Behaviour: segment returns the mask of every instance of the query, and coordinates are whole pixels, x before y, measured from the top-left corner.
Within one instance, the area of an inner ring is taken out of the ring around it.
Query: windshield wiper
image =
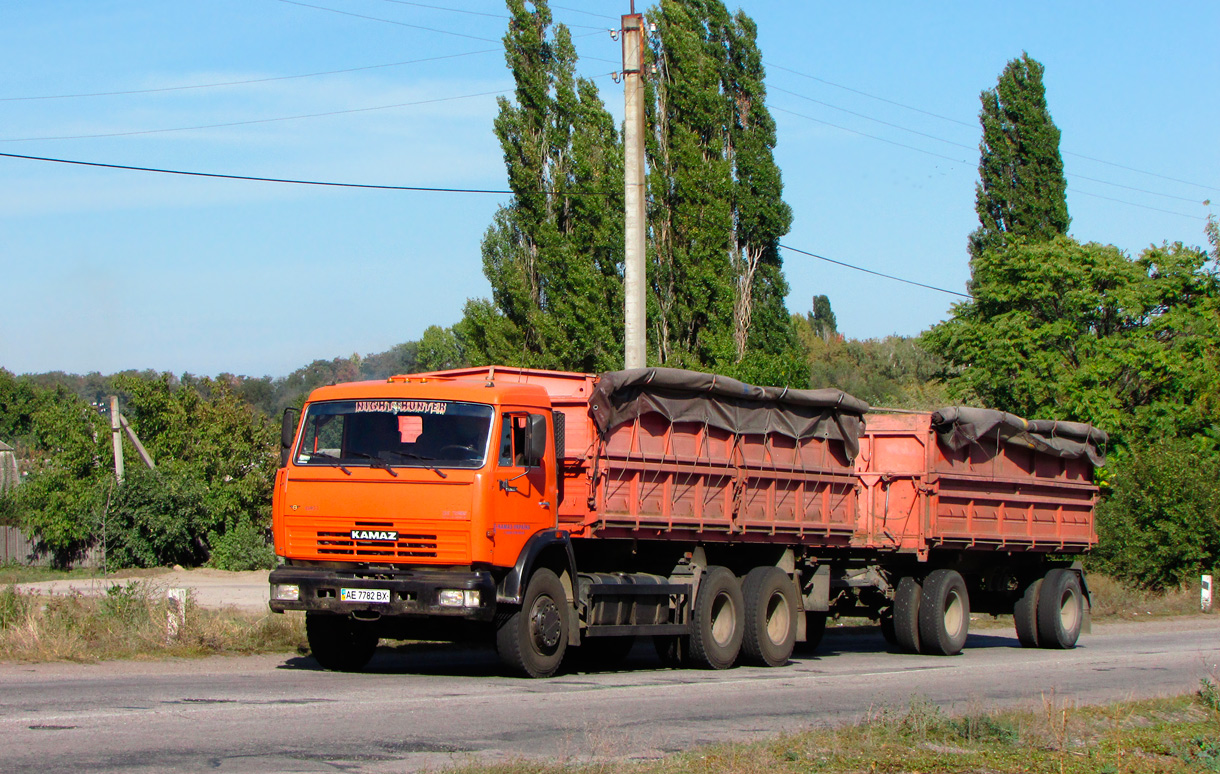
[[[412,459],[427,462],[436,460],[436,458],[411,453],[388,450],[385,453],[394,455],[406,459]],[[436,473],[442,478],[448,478],[447,474],[442,470],[435,466],[425,464],[422,466]]]
[[[399,476],[391,467],[389,463],[377,456],[361,452],[349,452],[350,457],[351,456],[370,460],[370,466],[384,469],[394,477]]]
[[[347,475],[352,475],[350,471],[340,462],[338,458],[328,454],[316,452],[309,453],[310,463],[319,458],[325,460],[324,464],[338,468]]]

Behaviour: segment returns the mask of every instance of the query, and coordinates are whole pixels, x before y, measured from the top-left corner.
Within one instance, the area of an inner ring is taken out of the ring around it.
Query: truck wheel
[[[756,665],[776,667],[784,665],[790,658],[796,638],[797,618],[796,590],[791,578],[778,567],[767,566],[753,568],[746,576],[741,587],[745,608],[745,625],[741,647],[742,655]]]
[[[1082,587],[1077,573],[1067,569],[1053,569],[1048,572],[1042,582],[1038,593],[1037,614],[1037,625],[1038,643],[1042,648],[1063,649],[1073,648],[1078,640],[1084,616]]]
[[[964,646],[968,632],[969,618],[969,603],[965,583],[961,575],[954,570],[940,569],[932,572],[924,581],[919,614],[919,628],[921,652],[930,655],[957,655]]]
[[[379,640],[372,628],[343,615],[306,612],[306,635],[312,655],[322,667],[329,670],[350,672],[362,670],[373,655]]]
[[[564,658],[568,641],[568,603],[564,589],[555,573],[542,567],[535,572],[528,583],[521,607],[514,610],[498,624],[496,635],[497,651],[503,663],[514,671],[527,677],[540,678],[554,676]]]
[[[824,611],[806,611],[805,615],[806,627],[806,639],[799,647],[802,653],[812,653],[816,651],[824,637],[826,627],[829,614]]]
[[[741,646],[745,627],[744,606],[741,588],[736,578],[727,568],[715,566],[707,568],[699,584],[693,613],[692,632],[690,636],[690,656],[693,663],[701,667],[711,669],[725,669],[731,667],[737,659]]]
[[[1043,580],[1038,578],[1027,585],[1022,595],[1014,604],[1013,618],[1017,636],[1019,641],[1023,647],[1038,647],[1039,643],[1037,614],[1039,593]]]
[[[916,579],[910,576],[903,576],[897,585],[891,614],[895,643],[900,650],[909,653],[920,653],[920,644],[919,616],[921,603],[922,587]]]

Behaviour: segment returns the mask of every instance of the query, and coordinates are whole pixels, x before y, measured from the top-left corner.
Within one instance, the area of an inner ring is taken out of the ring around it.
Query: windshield
[[[446,401],[384,400],[351,400],[312,404],[307,408],[302,436],[295,458],[297,465],[452,468],[478,468],[484,464],[494,412],[491,406]]]

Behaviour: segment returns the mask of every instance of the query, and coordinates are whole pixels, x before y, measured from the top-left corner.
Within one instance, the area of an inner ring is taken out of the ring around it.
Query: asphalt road
[[[544,758],[557,761],[654,757],[700,744],[857,720],[884,705],[903,708],[916,695],[958,712],[1014,705],[1041,706],[1043,692],[1076,704],[1192,691],[1220,662],[1220,615],[1147,623],[1100,626],[1073,651],[1022,650],[1007,629],[972,634],[964,655],[944,658],[889,654],[879,634],[832,632],[815,656],[803,656],[779,669],[740,668],[719,672],[660,669],[646,642],[635,649],[625,670],[599,673],[572,672],[544,682],[502,677],[490,651],[419,645],[380,649],[367,674],[320,672],[311,657],[273,656],[175,661],[0,666],[0,770],[7,772],[361,772],[400,772],[482,760]]]

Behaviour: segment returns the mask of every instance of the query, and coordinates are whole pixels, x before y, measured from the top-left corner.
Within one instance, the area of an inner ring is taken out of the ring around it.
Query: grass
[[[1087,579],[1094,601],[1093,615],[1095,620],[1134,620],[1157,617],[1200,614],[1200,582],[1195,579],[1181,587],[1160,592],[1130,588],[1107,576],[1098,574],[1088,574]],[[1213,613],[1220,605],[1220,597],[1213,600]],[[1213,577],[1220,578],[1220,572]]]
[[[445,771],[451,774],[765,774],[945,774],[963,772],[978,774],[1197,774],[1220,771],[1220,709],[1206,701],[1203,694],[1081,708],[1048,694],[1035,709],[1004,712],[977,711],[950,717],[928,701],[915,697],[906,708],[877,708],[858,724],[834,729],[812,729],[751,743],[731,743],[699,748],[658,760],[640,763],[607,758],[596,762],[548,764],[524,760],[492,765],[474,763]]]
[[[200,609],[188,598],[183,625],[174,639],[167,639],[168,603],[163,589],[145,580],[111,587],[106,595],[98,597],[79,595],[41,597],[17,592],[11,584],[0,592],[0,660],[24,662],[65,661],[88,662],[126,658],[258,653],[301,650],[305,645],[303,617],[291,615],[258,614]]]

